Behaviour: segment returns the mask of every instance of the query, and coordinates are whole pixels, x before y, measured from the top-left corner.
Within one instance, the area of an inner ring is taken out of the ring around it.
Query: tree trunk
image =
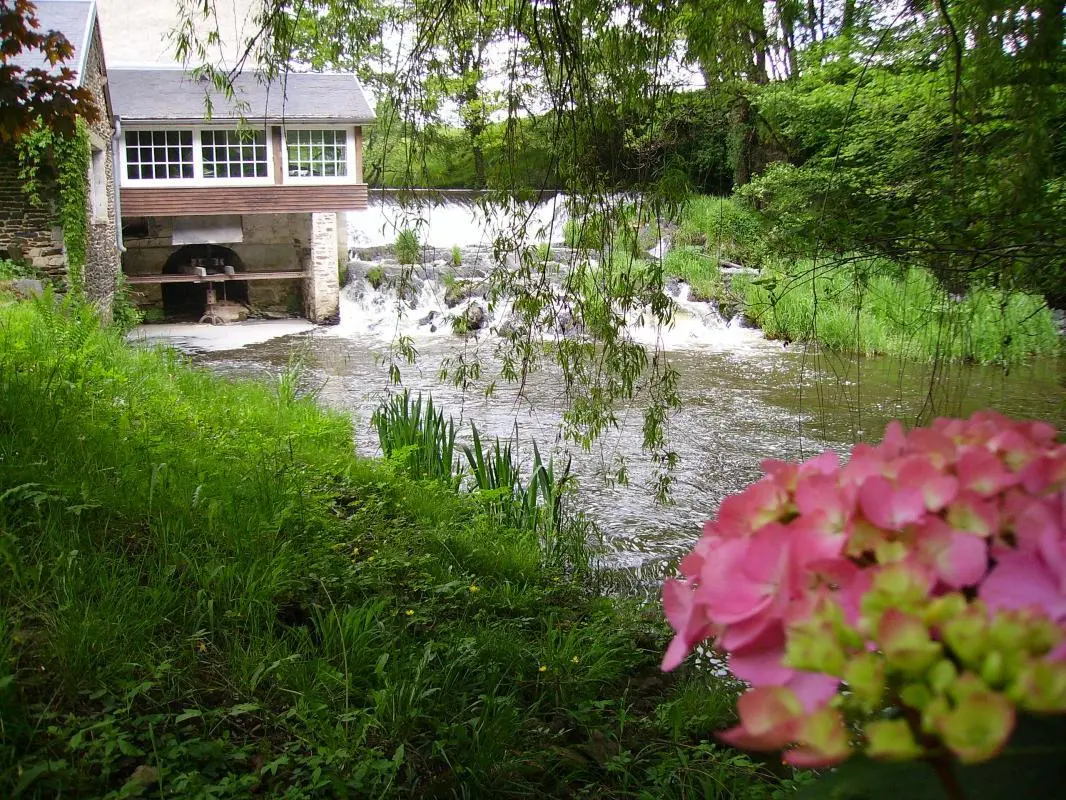
[[[855,0],[845,0],[843,12],[842,25],[841,33],[845,36],[851,36],[854,30],[855,20],[856,4]]]

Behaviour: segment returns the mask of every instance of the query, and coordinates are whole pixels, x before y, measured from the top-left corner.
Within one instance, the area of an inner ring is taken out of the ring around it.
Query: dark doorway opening
[[[183,246],[170,255],[164,266],[162,274],[195,274],[197,268],[204,268],[208,274],[224,274],[229,266],[238,274],[246,271],[243,261],[232,249],[220,245],[197,244]],[[162,288],[163,311],[167,317],[187,317],[199,319],[206,307],[207,283],[163,283]],[[242,280],[232,280],[213,284],[217,301],[228,300],[248,305],[248,291],[247,282]]]

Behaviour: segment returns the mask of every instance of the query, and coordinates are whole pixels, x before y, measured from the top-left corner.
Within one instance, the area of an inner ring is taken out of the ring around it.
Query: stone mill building
[[[178,0],[102,0],[98,3],[73,0],[38,0],[43,27],[49,7],[79,7],[87,19],[99,20],[100,70],[109,96],[105,153],[114,163],[105,169],[112,263],[118,253],[135,302],[155,317],[228,321],[249,312],[302,314],[315,323],[335,323],[339,317],[338,271],[346,256],[345,214],[367,208],[367,189],[362,177],[362,129],[375,118],[357,78],[351,74],[291,72],[268,82],[247,69],[234,78],[232,99],[172,62],[173,42],[169,34],[178,24]],[[251,1],[220,4],[218,52],[208,55],[219,67],[230,68],[241,46]],[[87,274],[115,275],[115,268],[106,266],[107,253],[94,251],[100,263],[87,266]],[[53,245],[35,241],[42,258],[55,258]],[[87,58],[86,74],[91,77],[94,62]]]

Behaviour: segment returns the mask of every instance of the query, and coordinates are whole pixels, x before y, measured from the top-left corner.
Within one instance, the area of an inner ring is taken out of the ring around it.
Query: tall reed
[[[387,458],[400,463],[411,478],[437,480],[449,484],[457,484],[460,476],[454,453],[456,436],[455,424],[451,417],[446,418],[442,410],[435,408],[432,397],[414,396],[406,389],[401,393],[386,399],[373,414],[372,421],[376,428],[382,452]]]

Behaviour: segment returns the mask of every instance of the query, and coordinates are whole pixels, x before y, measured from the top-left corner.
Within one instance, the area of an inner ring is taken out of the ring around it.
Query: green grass
[[[741,201],[734,198],[703,196],[690,198],[683,208],[674,237],[674,246],[679,247],[698,246],[712,259],[738,262],[745,266],[759,266],[766,257],[765,232],[765,223],[757,212]]]
[[[397,259],[401,265],[412,265],[421,262],[421,246],[417,234],[413,229],[405,228],[398,233],[394,246],[394,252]]]
[[[677,277],[689,284],[692,299],[703,301],[719,301],[725,298],[726,291],[717,260],[701,252],[695,248],[678,248],[668,252],[664,258],[663,267],[664,275]]]
[[[663,677],[656,668],[666,641],[660,612],[601,595],[545,554],[546,543],[534,528],[506,524],[493,506],[503,498],[410,477],[395,460],[371,461],[353,456],[351,422],[301,394],[298,371],[288,370],[272,384],[223,380],[169,352],[130,348],[85,310],[47,298],[35,303],[0,302],[0,797],[148,797],[770,797],[782,782],[747,758],[709,743],[713,731],[729,723],[736,687],[693,672]]]
[[[758,279],[738,278],[734,282],[734,290],[744,298],[745,312],[770,338],[816,343],[829,350],[860,353],[865,355],[886,354],[922,361],[938,358],[986,364],[1014,365],[1033,357],[1058,354],[1062,342],[1044,301],[1032,295],[989,288],[977,288],[961,299],[949,296],[930,273],[918,268],[905,269],[884,260],[854,259],[849,262],[815,267],[808,261],[766,269]]]

